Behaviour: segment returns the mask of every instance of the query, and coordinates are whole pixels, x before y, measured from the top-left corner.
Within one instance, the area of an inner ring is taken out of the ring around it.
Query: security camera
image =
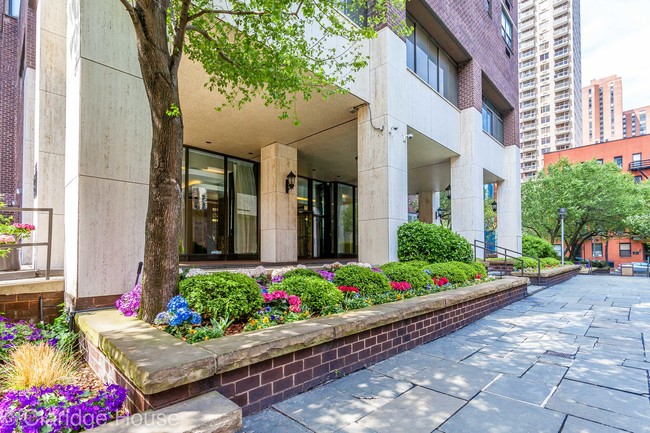
[[[413,134],[407,134],[406,137],[406,139],[411,139],[413,138]]]

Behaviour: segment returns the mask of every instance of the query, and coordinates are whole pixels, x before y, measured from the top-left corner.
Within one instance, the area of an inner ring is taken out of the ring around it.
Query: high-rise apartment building
[[[650,114],[650,106],[643,107],[624,111],[622,114],[622,138],[629,138],[648,134],[647,119],[647,115]]]
[[[624,138],[624,122],[621,121],[623,116],[622,89],[622,78],[615,76],[610,76],[604,78],[590,81],[590,84],[582,89],[582,104],[583,116],[582,123],[584,144],[593,144],[615,140]]]
[[[543,154],[552,151],[561,150],[582,145],[581,63],[580,16],[580,4],[578,0],[519,0],[519,69],[521,176],[524,180],[536,175],[543,167]]]

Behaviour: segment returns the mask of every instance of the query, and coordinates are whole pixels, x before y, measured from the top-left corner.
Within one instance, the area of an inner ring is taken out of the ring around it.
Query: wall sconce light
[[[293,189],[295,185],[296,176],[292,171],[287,175],[286,180],[286,193],[288,193]]]
[[[445,189],[445,191],[444,191],[448,199],[451,199],[451,185],[449,184]]]
[[[491,205],[493,211],[496,212],[497,210],[497,203],[494,199]]]

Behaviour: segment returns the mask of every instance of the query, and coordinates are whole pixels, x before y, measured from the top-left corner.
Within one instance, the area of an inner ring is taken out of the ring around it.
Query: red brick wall
[[[459,69],[459,102],[460,108],[474,107],[481,111],[481,73],[484,74],[514,109],[512,121],[508,121],[508,112],[505,117],[504,131],[506,145],[518,143],[518,134],[516,130],[518,108],[517,35],[517,1],[510,1],[512,7],[508,10],[513,23],[513,52],[508,56],[506,52],[506,45],[501,33],[501,10],[502,0],[492,0],[492,10],[491,17],[487,12],[484,0],[459,1],[455,0],[424,0],[467,52],[472,60]]]
[[[29,322],[35,323],[40,321],[40,315],[39,298],[42,297],[43,301],[43,320],[47,323],[51,323],[60,313],[60,309],[59,305],[63,303],[63,291],[58,292],[31,293],[8,295],[0,295],[0,311],[6,317],[13,321],[22,320]]]
[[[104,380],[110,380],[128,389],[128,410],[135,412],[163,407],[212,390],[216,390],[242,407],[244,415],[249,415],[342,375],[350,373],[446,335],[526,296],[526,284],[512,289],[383,326],[248,366],[219,374],[203,380],[152,395],[143,395],[115,368],[99,350],[81,336],[82,351],[91,368]]]
[[[29,8],[29,2],[23,1],[21,5],[21,11],[19,19],[4,15],[4,0],[0,0],[0,11],[3,22],[0,37],[0,165],[0,192],[9,204],[14,199],[19,206],[22,201],[22,194],[16,194],[17,189],[22,190],[23,128],[23,90],[24,78],[20,69],[23,50],[25,46],[25,67],[34,68],[35,64],[36,15],[35,11]]]

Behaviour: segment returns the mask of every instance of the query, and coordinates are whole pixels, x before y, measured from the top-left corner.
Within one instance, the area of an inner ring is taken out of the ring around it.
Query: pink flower
[[[434,285],[441,286],[445,285],[449,283],[449,281],[447,278],[443,277],[438,278],[434,277],[433,278]]]
[[[0,244],[11,244],[16,243],[16,238],[12,235],[0,235]]]
[[[273,295],[273,299],[287,299],[288,296],[286,292],[282,291],[275,291],[271,294]]]
[[[391,282],[390,284],[393,289],[399,291],[405,291],[411,289],[411,285],[407,282]]]
[[[290,305],[289,310],[294,313],[300,313],[300,306],[298,305]]]
[[[338,289],[343,292],[351,292],[358,293],[359,291],[360,290],[356,287],[352,286],[338,286]]]
[[[267,303],[273,301],[274,299],[273,294],[264,293],[263,296],[263,302]]]
[[[300,298],[298,296],[294,295],[290,295],[288,298],[288,301],[291,306],[300,306],[301,302]]]

